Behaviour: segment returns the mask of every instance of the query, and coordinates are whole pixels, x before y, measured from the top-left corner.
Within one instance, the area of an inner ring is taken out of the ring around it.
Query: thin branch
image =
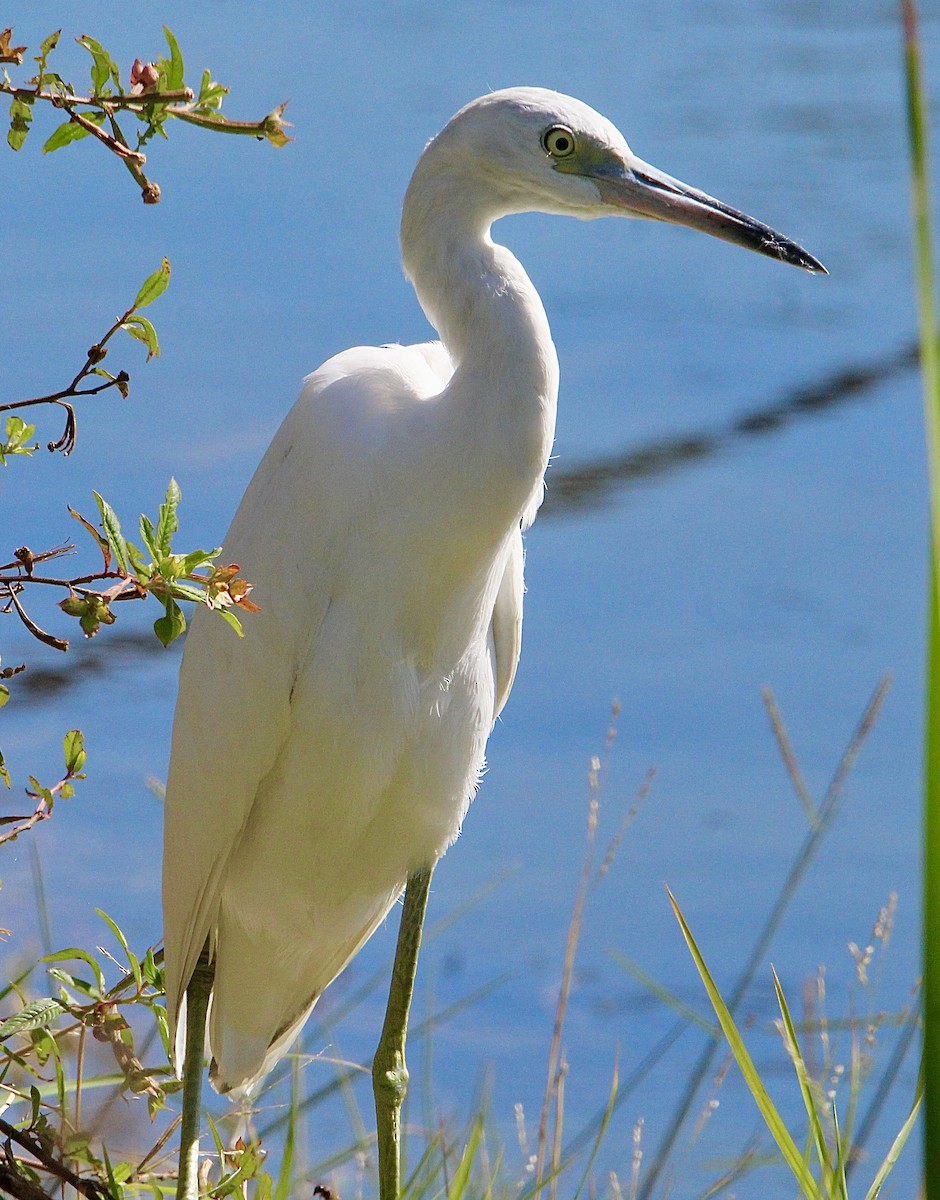
[[[273,133],[282,132],[282,115],[287,103],[279,106],[259,121],[252,122],[231,120],[219,114],[204,114],[194,111],[189,107],[177,107],[170,104],[167,108],[166,113],[188,123],[219,132],[258,137],[266,137]]]
[[[76,421],[74,409],[66,399],[97,395],[116,387],[126,399],[129,374],[122,370],[114,377],[94,386],[82,388],[80,384],[94,373],[107,354],[107,343],[138,309],[136,303],[118,317],[100,340],[92,345],[87,353],[85,362],[66,387],[56,392],[37,397],[0,404],[0,413],[45,404],[54,404],[66,409],[66,425],[59,440],[47,442],[47,448],[51,451],[61,450],[67,456],[74,448],[76,437]],[[131,170],[137,170],[136,165],[128,158],[126,163]]]
[[[0,835],[0,846],[16,840],[19,836],[43,821],[48,819],[52,815],[44,799],[40,799],[33,814],[29,816],[9,816],[0,818],[0,824],[7,824],[16,821],[20,824]]]
[[[123,95],[69,95],[58,92],[42,91],[38,89],[13,85],[0,80],[0,92],[13,96],[48,102],[58,108],[66,108],[66,105],[77,105],[97,108],[105,111],[122,108],[131,110],[142,109],[154,104],[171,104],[181,101],[185,103],[192,102],[195,98],[192,88],[185,88],[160,92],[145,92]]]
[[[41,629],[26,613],[20,602],[15,588],[8,588],[7,594],[21,620],[31,634],[40,641],[52,648],[63,651],[67,651],[70,643],[65,639],[59,638]],[[29,580],[24,577],[24,582]]]
[[[36,1158],[35,1164],[71,1186],[88,1200],[115,1200],[105,1185],[94,1180],[85,1179],[73,1172],[51,1153],[39,1135],[28,1130],[20,1130],[0,1118],[0,1132],[7,1140],[7,1165],[11,1163],[12,1155],[9,1144],[14,1142]],[[18,1193],[31,1196],[37,1195],[35,1191]]]
[[[74,382],[65,389],[58,392],[25,400],[0,404],[0,412],[29,407],[41,404],[54,403],[60,403],[67,397],[71,398],[96,395],[119,384],[128,382],[129,377],[125,372],[121,372],[114,380],[109,380],[92,388],[84,389],[77,388]],[[80,375],[78,379],[84,377]]]
[[[70,120],[100,140],[110,150],[119,157],[143,165],[146,161],[146,155],[139,151],[132,150],[123,142],[108,134],[95,123],[74,110],[69,101],[61,100],[58,106],[68,113]]]
[[[18,585],[28,583],[62,587],[88,594],[92,590],[81,586],[106,579],[122,580],[128,583],[134,582],[119,571],[113,570],[106,570],[70,579],[63,579],[56,577],[46,577],[33,574],[25,575],[0,575],[0,588],[12,587],[19,591]]]
[[[20,1171],[11,1152],[5,1161],[0,1160],[0,1191],[12,1197],[16,1200],[49,1200],[49,1195],[39,1184],[34,1182]]]

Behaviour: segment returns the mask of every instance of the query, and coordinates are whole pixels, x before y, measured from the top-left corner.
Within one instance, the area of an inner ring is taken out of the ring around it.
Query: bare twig
[[[31,619],[22,606],[17,594],[18,588],[12,587],[5,592],[21,620],[31,634],[40,641],[52,648],[63,651],[67,651],[70,643],[65,639],[60,638],[46,632]],[[23,581],[30,581],[28,577]]]
[[[22,400],[0,403],[0,413],[23,409],[46,404],[57,405],[66,410],[66,422],[64,432],[58,440],[47,444],[50,451],[58,450],[66,455],[70,454],[75,445],[76,431],[76,421],[74,409],[67,399],[98,395],[112,388],[117,388],[125,398],[130,377],[127,372],[122,370],[115,376],[93,386],[83,388],[79,386],[94,374],[107,353],[107,343],[134,315],[137,308],[136,303],[118,317],[100,340],[91,346],[86,355],[86,360],[67,386],[55,392]]]

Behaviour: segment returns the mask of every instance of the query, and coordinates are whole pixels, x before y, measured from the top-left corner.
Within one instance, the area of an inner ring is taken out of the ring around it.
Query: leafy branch
[[[26,795],[37,802],[33,813],[28,815],[0,815],[0,826],[13,826],[0,834],[0,845],[14,841],[20,835],[51,816],[56,798],[69,799],[74,795],[74,781],[87,778],[83,771],[87,758],[82,731],[72,729],[64,736],[63,745],[65,761],[65,772],[58,782],[51,787],[45,787],[33,776],[29,777],[31,788],[26,790]],[[11,780],[3,758],[0,753],[0,778],[7,787],[11,788]]]
[[[165,1062],[148,1067],[140,1060],[133,1029],[123,1013],[148,1015],[167,1055],[169,1046],[160,955],[151,946],[142,957],[134,953],[121,929],[105,912],[96,910],[119,944],[125,961],[121,961],[100,945],[96,954],[75,946],[45,956],[48,974],[57,987],[54,993],[30,999],[23,995],[18,979],[1,994],[19,997],[18,1007],[0,1022],[0,1063],[8,1103],[24,1112],[19,1122],[0,1121],[0,1190],[10,1195],[35,1200],[46,1194],[39,1185],[43,1175],[66,1182],[89,1200],[113,1200],[125,1194],[125,1185],[158,1183],[149,1166],[173,1132],[175,1121],[159,1136],[154,1146],[137,1162],[113,1162],[82,1114],[83,1091],[106,1080],[89,1078],[87,1046],[105,1045],[118,1068],[113,1095],[145,1096],[151,1121],[165,1105],[166,1094],[179,1088]],[[119,981],[108,987],[105,973],[109,962],[120,970]],[[54,1068],[54,1083],[48,1082],[48,1066]]]
[[[182,495],[176,481],[171,479],[155,525],[145,514],[140,516],[139,529],[144,551],[124,537],[115,510],[95,492],[103,532],[71,507],[70,512],[93,538],[102,556],[101,570],[69,578],[37,574],[36,565],[75,551],[71,544],[33,555],[27,546],[17,549],[11,562],[0,564],[0,612],[15,612],[32,635],[50,647],[65,651],[69,641],[45,631],[27,614],[22,597],[28,586],[64,588],[69,594],[57,605],[66,615],[78,619],[85,638],[94,637],[102,624],[112,625],[116,619],[111,607],[117,601],[140,599],[152,594],[162,605],[165,613],[153,623],[155,634],[166,647],[186,630],[186,622],[179,601],[191,601],[215,611],[241,636],[241,624],[233,609],[252,613],[259,609],[248,597],[253,585],[238,577],[239,564],[215,565],[222,548],[174,554],[171,539],[178,529],[177,509]],[[113,580],[105,589],[89,586]]]
[[[55,129],[42,146],[45,154],[92,135],[124,164],[140,188],[144,203],[154,204],[160,201],[160,187],[143,172],[148,159],[142,148],[156,135],[167,137],[165,126],[170,117],[211,131],[251,136],[283,147],[289,140],[283,115],[286,104],[282,104],[257,121],[232,121],[220,112],[222,103],[230,89],[213,80],[209,70],[204,70],[198,91],[186,85],[183,55],[170,29],[163,27],[169,55],[146,63],[137,58],[131,68],[127,88],[110,53],[95,39],[84,34],[75,40],[91,55],[91,91],[85,95],[48,67],[48,60],[60,40],[61,29],[46,37],[33,61],[38,65],[35,75],[21,83],[15,83],[3,66],[0,91],[11,96],[8,143],[13,150],[21,149],[29,133],[37,101],[63,111],[69,118]],[[0,64],[23,65],[28,47],[11,45],[12,27],[0,32]],[[143,127],[136,130],[136,145],[132,146],[121,122],[133,116]]]
[[[59,440],[47,442],[49,452],[60,451],[67,456],[75,447],[77,428],[74,406],[68,401],[77,398],[97,395],[115,387],[125,399],[128,395],[130,376],[124,369],[114,375],[100,365],[108,353],[107,343],[121,328],[148,347],[147,361],[160,355],[159,341],[153,324],[138,312],[162,294],[170,281],[170,263],[165,257],[160,267],[145,280],[132,304],[88,351],[85,362],[67,386],[59,391],[28,399],[0,404],[0,413],[48,404],[56,405],[64,409],[66,414],[65,428]],[[35,432],[35,425],[27,424],[20,416],[7,416],[5,433],[0,440],[0,465],[6,465],[7,457],[15,455],[31,455],[39,446],[30,442]],[[94,377],[100,377],[105,382],[82,387]]]

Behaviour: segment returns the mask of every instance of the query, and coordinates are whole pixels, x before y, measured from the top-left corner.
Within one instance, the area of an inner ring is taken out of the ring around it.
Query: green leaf
[[[147,362],[154,357],[159,357],[160,349],[157,334],[153,325],[148,319],[137,315],[125,319],[122,325],[130,336],[144,343],[148,348]]]
[[[109,546],[120,569],[126,573],[130,574],[130,565],[128,547],[122,534],[119,520],[111,507],[97,492],[93,492],[101,515],[102,524]]]
[[[216,612],[218,616],[232,627],[239,637],[244,637],[244,631],[238,617],[232,612],[230,608],[216,608]]]
[[[154,622],[154,632],[164,646],[168,646],[185,631],[186,625],[185,618],[179,606],[171,597],[165,601],[166,607],[165,615]]]
[[[14,1035],[44,1028],[67,1010],[59,1000],[49,997],[34,1001],[26,1006],[17,1013],[0,1022],[0,1042]]]
[[[170,586],[170,594],[176,599],[200,604],[205,603],[206,594],[203,590],[196,586],[174,580]]]
[[[42,785],[33,775],[29,775],[28,780],[32,789],[32,795],[37,799],[41,799],[46,805],[50,812],[53,806],[55,797],[51,790]]]
[[[100,999],[100,994],[93,983],[75,976],[57,967],[49,967],[47,972],[50,978],[54,979],[63,985],[65,989],[72,989],[80,993],[84,997],[94,1000]],[[75,998],[68,994],[68,1003],[76,1003]]]
[[[117,1179],[108,1154],[107,1147],[102,1144],[102,1150],[110,1192],[112,1196],[117,1197],[123,1195],[123,1190],[119,1187]],[[130,1177],[128,1175],[123,1175],[125,1180]],[[118,1164],[120,1166],[125,1164]]]
[[[0,465],[6,465],[6,456],[17,454],[30,455],[38,448],[38,444],[26,444],[35,432],[35,426],[28,424],[21,418],[14,414],[10,414],[6,420],[5,441],[0,442]]]
[[[164,502],[160,505],[156,535],[156,543],[160,554],[165,556],[171,554],[171,545],[172,535],[176,533],[179,527],[177,515],[177,511],[181,498],[181,491],[175,479],[171,477],[168,484]]]
[[[14,95],[11,101],[10,110],[10,117],[11,125],[7,137],[8,144],[14,151],[18,151],[25,141],[32,119],[32,98],[19,95]]]
[[[87,35],[82,35],[75,40],[91,54],[93,61],[91,72],[93,91],[95,95],[106,95],[111,94],[111,89],[107,87],[109,77],[117,85],[119,92],[121,90],[119,70],[110,55],[97,40]]]
[[[163,60],[166,68],[166,89],[171,91],[178,90],[184,87],[184,62],[177,41],[169,28],[164,25],[163,30],[170,52],[169,61]]]
[[[151,986],[162,988],[162,969],[158,967],[155,961],[152,948],[148,948],[142,964],[142,971],[145,979]]]
[[[68,506],[68,510],[71,516],[80,522],[85,529],[89,532],[96,542],[103,555],[104,563],[104,570],[109,570],[111,559],[111,550],[107,541],[98,530],[85,518],[80,513]]]
[[[228,88],[212,80],[210,72],[207,68],[203,73],[199,93],[197,99],[197,105],[200,109],[213,111],[219,108],[225,95],[229,93]]]
[[[184,556],[180,565],[179,576],[187,576],[199,567],[208,564],[221,553],[221,547],[218,547],[211,551],[197,550]]]
[[[103,973],[98,963],[90,953],[78,947],[72,947],[43,957],[39,961],[46,963],[52,963],[79,960],[88,964],[92,969],[95,975],[99,997],[104,995],[105,983]]]
[[[139,959],[130,949],[125,936],[117,924],[103,910],[96,908],[95,911],[107,924],[123,949],[138,989],[143,987],[143,979]]]
[[[685,939],[731,1051],[769,1131],[794,1175],[800,1188],[807,1200],[822,1200],[821,1193],[805,1159],[798,1148],[768,1093],[728,1009],[709,971],[702,955],[671,891],[667,887],[667,893]]]
[[[76,122],[69,120],[61,125],[51,134],[42,147],[43,154],[50,153],[74,142],[89,136],[90,131]],[[89,113],[86,118],[91,122],[100,126],[104,121],[105,113]]]
[[[147,565],[145,557],[139,548],[131,542],[127,540],[128,553],[132,569],[138,576],[143,577],[147,576]]]
[[[158,557],[155,532],[151,521],[145,514],[141,514],[139,525],[142,539],[153,561]]]
[[[165,291],[170,279],[170,264],[168,258],[164,257],[159,268],[148,277],[141,287],[134,302],[133,308],[138,309],[149,305]]]
[[[10,698],[10,690],[4,685],[0,684],[0,708],[6,705]],[[2,765],[2,759],[0,759],[0,765]]]
[[[154,1005],[152,1010],[165,1052],[169,1058],[171,1052],[169,1027],[166,1011],[162,1006]]]
[[[84,748],[83,733],[76,729],[68,732],[64,738],[64,751],[66,770],[73,775],[82,771],[87,760],[87,754]]]
[[[35,59],[44,70],[46,60],[51,52],[57,45],[62,32],[60,28],[43,40],[40,46],[40,56]]]
[[[39,65],[35,82],[38,88],[42,88],[49,80],[46,74],[46,65],[49,54],[55,49],[61,34],[61,29],[49,35],[40,45],[40,52],[34,61]],[[59,77],[53,76],[53,80]]]

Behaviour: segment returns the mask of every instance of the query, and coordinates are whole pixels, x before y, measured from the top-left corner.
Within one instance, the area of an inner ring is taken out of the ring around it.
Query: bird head
[[[485,188],[491,199],[494,216],[512,212],[539,211],[579,217],[624,216],[657,220],[684,225],[814,272],[825,272],[825,267],[798,245],[761,222],[656,169],[634,155],[621,133],[610,121],[579,100],[541,88],[511,88],[484,95],[459,111],[429,146],[425,156],[474,189]]]

